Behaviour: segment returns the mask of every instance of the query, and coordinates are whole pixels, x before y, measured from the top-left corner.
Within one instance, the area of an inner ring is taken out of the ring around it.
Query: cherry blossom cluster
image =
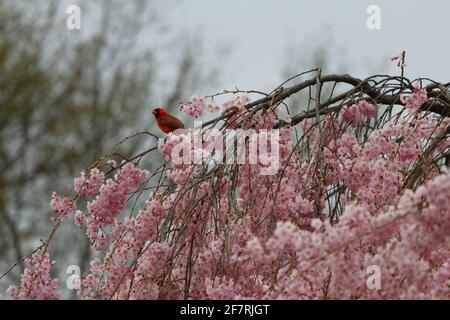
[[[83,208],[78,202],[54,193],[51,204],[59,221],[66,220],[73,211],[75,224],[86,233],[94,249],[103,253],[91,262],[89,270],[84,270],[78,295],[84,299],[430,299],[448,299],[450,292],[450,174],[444,163],[443,154],[449,151],[450,139],[445,133],[450,124],[450,120],[419,112],[428,97],[425,90],[417,84],[411,94],[400,96],[406,108],[377,126],[382,107],[371,101],[359,97],[341,108],[338,114],[306,119],[294,127],[282,117],[282,105],[248,111],[249,95],[239,95],[219,105],[207,97],[194,97],[181,108],[194,119],[216,111],[229,113],[223,122],[224,129],[244,128],[260,132],[273,128],[282,121],[286,126],[279,128],[279,168],[275,175],[261,175],[265,162],[215,165],[211,162],[177,163],[175,149],[186,139],[180,134],[171,134],[157,143],[167,167],[160,177],[165,182],[145,193],[142,184],[150,173],[130,162],[110,165],[116,173],[112,178],[97,168],[74,179],[75,193],[88,204]],[[35,254],[28,262],[20,287],[8,290],[13,298],[58,298],[61,290],[49,274],[52,265],[47,254]],[[201,158],[211,142],[202,140],[201,149],[189,151],[189,159]],[[133,210],[137,194],[145,196],[138,210]],[[269,157],[270,146],[259,156]]]
[[[400,98],[402,103],[404,103],[406,108],[410,109],[413,113],[417,111],[427,99],[427,93],[425,89],[421,88],[420,84],[415,84],[414,87],[413,93],[410,95],[401,95]]]
[[[139,168],[131,163],[126,163],[116,175],[113,179],[106,180],[101,186],[96,197],[87,204],[87,214],[86,219],[88,235],[91,241],[96,243],[97,250],[101,250],[107,243],[111,235],[110,233],[106,233],[104,228],[115,223],[120,212],[125,206],[127,202],[128,193],[132,191],[149,173],[145,170]]]
[[[27,267],[24,271],[21,278],[20,289],[15,286],[11,286],[8,288],[8,292],[13,299],[17,299],[24,300],[28,299],[51,300],[59,299],[58,286],[59,280],[54,278],[49,274],[55,263],[55,261],[51,261],[48,253],[43,254],[35,253],[33,255],[25,260]]]
[[[97,168],[93,168],[90,172],[89,178],[85,177],[85,172],[81,172],[81,176],[74,179],[74,190],[81,196],[91,196],[96,194],[99,190],[103,182],[105,177],[103,172],[99,171]]]
[[[60,196],[58,193],[54,192],[52,194],[52,199],[50,203],[51,210],[52,209],[55,213],[56,214],[52,217],[52,221],[55,223],[62,221],[66,221],[69,217],[69,214],[75,210],[76,206],[74,202],[67,196]]]
[[[345,105],[342,109],[341,113],[343,121],[347,123],[351,123],[355,125],[361,124],[364,120],[376,117],[377,113],[376,107],[372,105],[365,100],[361,100],[358,104],[354,104],[350,106]]]
[[[421,187],[415,192],[407,190],[394,206],[375,216],[365,207],[353,203],[348,206],[340,222],[335,226],[315,218],[311,224],[313,231],[303,230],[291,222],[278,222],[272,237],[262,244],[258,237],[253,237],[247,244],[246,253],[238,258],[269,282],[260,288],[270,298],[281,298],[296,299],[300,298],[363,299],[386,299],[445,298],[449,292],[448,264],[450,260],[450,251],[443,244],[449,242],[450,222],[450,174],[446,173],[438,176]],[[372,290],[366,286],[367,270],[371,266],[378,266],[382,271],[381,290]],[[270,266],[280,262],[280,256],[287,267],[279,269],[277,289],[269,291],[271,271],[269,267],[266,272],[258,267],[262,264]],[[437,259],[433,262],[427,259],[438,252]],[[437,263],[440,268],[433,268]],[[327,290],[322,290],[325,283]]]
[[[193,96],[189,101],[181,105],[180,110],[185,113],[191,117],[196,118],[203,116],[206,112],[216,112],[221,111],[223,107],[220,105],[211,101],[207,101],[206,97]]]

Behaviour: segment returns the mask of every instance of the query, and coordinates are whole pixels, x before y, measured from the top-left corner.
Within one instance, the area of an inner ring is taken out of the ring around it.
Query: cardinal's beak
[[[157,112],[154,110],[153,109],[152,114],[156,116]]]

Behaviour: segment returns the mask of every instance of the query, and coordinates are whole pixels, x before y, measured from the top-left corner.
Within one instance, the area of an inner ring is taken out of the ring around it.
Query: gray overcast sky
[[[205,0],[185,0],[179,4],[174,6],[168,18],[170,27],[181,32],[198,34],[204,40],[206,59],[216,59],[217,49],[229,44],[232,50],[231,54],[224,62],[227,71],[222,75],[223,87],[231,88],[235,85],[243,89],[271,89],[281,78],[281,69],[286,63],[286,49],[290,46],[303,46],[299,50],[308,56],[308,47],[313,47],[314,36],[319,36],[324,28],[329,27],[325,33],[334,38],[335,47],[344,48],[346,63],[350,64],[352,73],[362,77],[368,76],[369,69],[374,72],[374,66],[403,50],[407,52],[407,76],[413,78],[422,76],[445,82],[450,81],[450,43],[449,39],[450,15],[450,0],[430,0],[426,1],[410,0],[342,0],[300,1],[290,0],[229,0],[225,1]],[[378,5],[381,10],[381,30],[369,30],[365,24],[368,17],[366,10],[369,5]],[[385,62],[389,66],[380,71],[391,73],[399,73],[393,63]],[[343,59],[341,50],[336,50],[336,59]],[[330,65],[330,71],[337,71],[337,65]],[[308,38],[313,39],[305,43]]]

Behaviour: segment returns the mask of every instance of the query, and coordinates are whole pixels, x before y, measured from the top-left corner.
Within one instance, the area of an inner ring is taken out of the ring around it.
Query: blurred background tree
[[[201,45],[198,40],[174,35],[161,17],[172,4],[164,1],[94,1],[78,1],[82,14],[82,29],[90,32],[66,29],[66,4],[60,1],[42,0],[36,2],[4,0],[0,2],[0,267],[1,273],[40,244],[40,239],[49,233],[49,203],[52,190],[66,190],[71,184],[69,177],[79,176],[80,168],[86,168],[121,139],[135,132],[150,128],[152,124],[151,108],[156,105],[163,105],[173,109],[178,101],[195,92],[208,89],[214,79],[214,67],[205,68],[201,64]],[[67,228],[58,231],[58,239],[52,243],[52,257],[68,264],[56,266],[61,274],[71,264],[79,265],[83,270],[90,259],[89,242]],[[129,154],[151,141],[142,138],[130,142],[119,151],[123,154]],[[23,266],[19,266],[0,282],[1,292],[9,283],[17,281]],[[67,242],[71,244],[71,252],[65,252]],[[147,46],[141,45],[144,35]]]

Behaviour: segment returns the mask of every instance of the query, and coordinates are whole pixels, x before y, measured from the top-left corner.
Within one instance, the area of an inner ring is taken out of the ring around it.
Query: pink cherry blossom
[[[86,299],[448,299],[450,271],[450,176],[445,157],[450,146],[448,131],[450,120],[420,111],[427,98],[427,91],[416,85],[411,93],[403,87],[398,93],[405,108],[392,109],[392,116],[386,116],[386,105],[378,105],[376,99],[356,91],[349,105],[333,105],[333,113],[318,116],[310,111],[298,114],[307,118],[297,124],[281,121],[282,105],[263,104],[264,108],[251,110],[250,96],[237,94],[219,105],[211,98],[194,97],[181,108],[193,118],[217,111],[226,112],[220,126],[225,134],[233,129],[251,129],[255,134],[267,135],[267,131],[279,125],[279,168],[271,175],[260,174],[268,166],[266,162],[220,164],[201,162],[178,163],[175,152],[182,142],[192,148],[194,129],[189,129],[182,135],[170,134],[158,142],[155,151],[163,157],[164,165],[148,173],[145,161],[116,163],[105,158],[112,175],[95,169],[74,179],[74,199],[53,193],[51,207],[56,213],[55,221],[64,221],[75,211],[73,222],[88,237],[95,255],[88,270],[84,270],[78,296]],[[7,290],[14,299],[58,299],[58,281],[50,276],[51,262],[48,255],[35,253],[28,261],[19,286]],[[187,148],[185,156],[191,160],[209,154],[212,141],[200,142],[195,150]],[[373,269],[381,272],[380,288],[373,289],[368,284],[368,271]],[[258,146],[259,160],[268,160],[274,147],[271,143],[265,150]]]
[[[180,111],[184,112],[188,115],[194,118],[197,118],[203,115],[207,110],[211,112],[218,110],[218,107],[211,104],[207,104],[204,97],[194,96],[193,96],[188,103],[184,104],[180,107]]]
[[[55,192],[53,192],[52,195],[52,199],[50,203],[51,209],[57,214],[51,218],[54,223],[61,221],[65,221],[67,220],[70,213],[74,211],[76,207],[75,203],[71,200],[70,200],[68,196],[62,196],[62,197]]]
[[[422,88],[420,84],[415,84],[417,85],[414,85],[413,93],[412,94],[407,96],[403,94],[400,96],[401,102],[405,104],[405,107],[413,112],[417,112],[417,111],[427,99],[428,98],[426,90]]]
[[[48,253],[42,255],[39,253],[34,253],[33,255],[25,260],[27,267],[24,271],[21,278],[20,289],[14,286],[10,286],[8,289],[8,293],[15,299],[25,300],[26,299],[53,300],[61,298],[58,291],[58,284],[59,280],[51,277],[50,272],[56,262],[50,260]]]
[[[96,168],[94,168],[90,171],[89,178],[86,178],[85,173],[81,171],[81,176],[74,179],[74,190],[81,196],[91,196],[96,194],[99,190],[104,180],[104,173],[100,171]]]

